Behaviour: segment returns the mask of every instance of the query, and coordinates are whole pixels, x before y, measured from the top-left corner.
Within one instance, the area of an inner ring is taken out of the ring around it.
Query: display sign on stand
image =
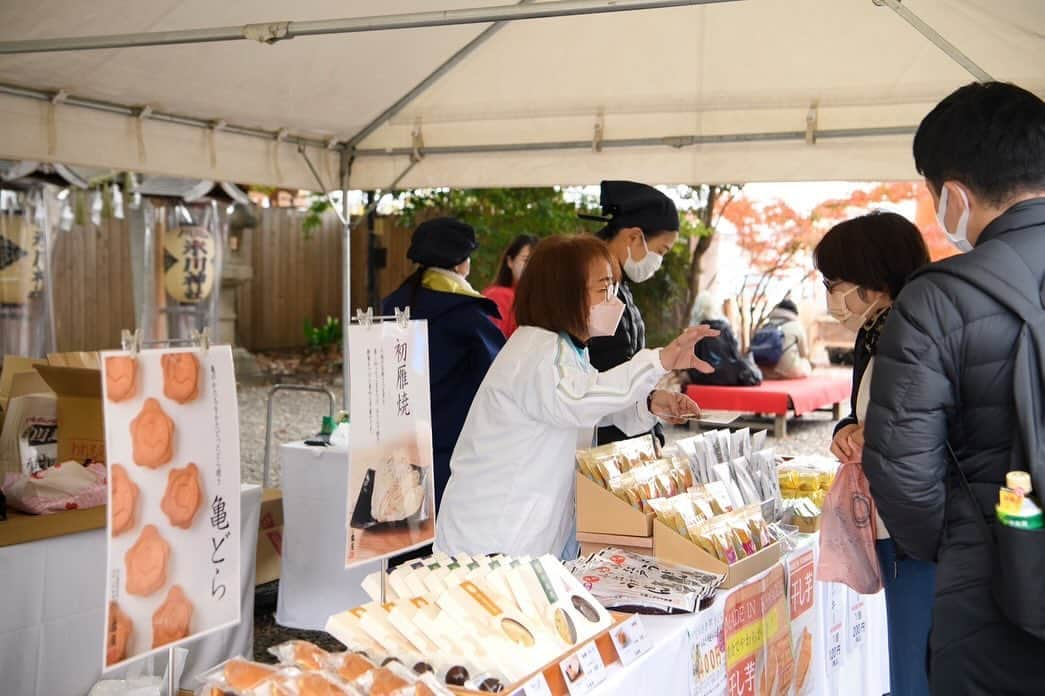
[[[692,696],[721,696],[727,689],[726,649],[724,627],[724,615],[718,603],[699,614],[701,620],[688,630],[693,665],[692,669],[691,692]]]
[[[727,660],[729,696],[754,696],[758,694],[787,692],[794,674],[794,664],[791,646],[790,610],[787,599],[783,565],[779,563],[765,574],[734,591],[727,599],[725,609],[725,636]]]
[[[141,350],[140,332],[129,350],[101,353],[106,452],[109,465],[107,599],[104,662],[105,670],[233,625],[240,622],[240,469],[238,411],[232,353],[228,346],[209,347],[205,334],[199,347]]]
[[[793,651],[795,661],[794,674],[794,696],[808,696],[815,693],[815,680],[811,676],[815,651],[821,649],[815,643],[816,635],[821,635],[816,626],[816,613],[814,609],[816,592],[815,573],[815,555],[813,549],[809,549],[787,558],[788,581]]]
[[[393,318],[373,317],[372,313],[359,313],[356,323],[348,328],[349,361],[351,384],[351,406],[346,567],[394,556],[433,543],[435,536],[435,503],[430,403],[427,321],[410,321],[408,313],[399,313]]]

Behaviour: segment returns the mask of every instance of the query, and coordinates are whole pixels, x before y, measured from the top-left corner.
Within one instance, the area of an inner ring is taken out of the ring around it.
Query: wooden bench
[[[787,422],[790,412],[797,416],[832,406],[834,419],[840,419],[842,404],[850,400],[851,390],[851,378],[848,374],[832,371],[824,374],[815,374],[807,378],[791,380],[766,380],[758,387],[690,385],[685,392],[704,409],[752,414],[771,414],[775,416],[774,427],[774,437],[781,438],[787,437]]]

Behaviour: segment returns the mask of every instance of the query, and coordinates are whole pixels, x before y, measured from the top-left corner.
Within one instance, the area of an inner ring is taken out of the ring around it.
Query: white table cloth
[[[329,616],[370,601],[360,586],[364,578],[381,567],[379,561],[345,570],[348,472],[348,451],[344,448],[308,446],[297,442],[281,445],[283,512],[284,517],[281,573],[276,618],[280,625],[299,629],[322,630]]]
[[[827,696],[844,693],[848,696],[881,696],[889,692],[888,644],[884,593],[861,597],[839,584],[816,582],[814,606],[814,648],[809,677],[812,695]],[[696,645],[702,635],[721,631],[727,598],[740,588],[719,591],[712,606],[697,614],[673,616],[643,616],[642,620],[651,639],[652,649],[637,662],[625,669],[618,664],[608,668],[606,681],[594,691],[601,696],[616,694],[646,694],[690,696],[731,696],[727,682],[720,678],[716,685],[710,677],[702,680],[698,675],[698,653]],[[829,658],[831,629],[838,630],[841,617],[841,653],[835,667]],[[852,630],[856,615],[851,609],[858,604],[866,634],[862,640],[853,640]],[[817,536],[807,538],[794,554],[816,547]],[[837,612],[832,616],[832,598],[836,603]]]
[[[0,549],[0,694],[15,696],[83,696],[102,677],[105,595],[106,539],[104,528]],[[241,509],[241,569],[242,619],[239,625],[186,644],[189,651],[181,685],[191,687],[194,675],[234,655],[252,655],[255,556],[261,493],[259,486],[243,486]],[[160,675],[167,659],[163,655],[155,660]],[[119,678],[126,669],[107,673],[104,678]]]

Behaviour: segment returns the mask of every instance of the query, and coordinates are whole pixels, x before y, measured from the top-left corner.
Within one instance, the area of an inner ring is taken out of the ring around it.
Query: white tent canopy
[[[911,27],[893,9],[865,0],[741,0],[696,6],[508,22],[355,146],[350,182],[352,188],[387,188],[410,166],[412,153],[422,157],[400,182],[401,187],[579,184],[616,176],[665,183],[832,179],[901,179],[914,177],[909,138],[920,119],[939,98],[972,79],[970,73]],[[299,37],[270,45],[249,41],[0,55],[0,157],[76,164],[276,186],[316,188],[314,179],[292,141],[309,138],[308,154],[328,188],[338,186],[338,150],[489,25],[466,25]],[[5,0],[0,7],[0,41],[177,30],[283,20],[318,20],[372,15],[376,4],[359,0],[257,0],[247,4],[202,0],[111,1],[86,5],[75,0]],[[905,5],[993,77],[1045,93],[1045,3],[1038,0],[905,0]],[[511,0],[387,0],[379,4],[381,15],[500,6]],[[107,111],[79,106],[78,98],[111,103]],[[265,138],[242,134],[244,126],[269,133]]]

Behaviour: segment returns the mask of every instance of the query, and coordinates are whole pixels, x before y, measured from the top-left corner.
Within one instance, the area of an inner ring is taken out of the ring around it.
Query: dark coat
[[[424,319],[428,321],[430,382],[436,500],[438,506],[450,475],[450,459],[475,395],[491,364],[505,342],[505,337],[489,318],[499,316],[495,303],[485,298],[430,290],[424,287],[414,288],[408,285],[398,289],[382,302],[382,314],[390,315],[398,308],[409,306],[411,319]]]
[[[590,362],[600,373],[609,370],[631,360],[637,353],[646,347],[646,339],[645,324],[640,311],[635,302],[628,281],[622,281],[619,287],[617,296],[625,305],[625,310],[616,332],[613,336],[591,338],[588,344]],[[628,435],[614,426],[608,426],[597,429],[597,444],[604,444],[629,439]],[[658,423],[653,431],[663,445],[664,439],[662,427]]]
[[[1041,694],[1045,687],[1045,642],[1037,641],[1004,619],[991,594],[992,554],[975,514],[996,525],[994,506],[1009,467],[1016,419],[1013,384],[1014,345],[1023,323],[994,300],[959,278],[932,270],[943,265],[984,265],[981,246],[1005,243],[1021,256],[1040,286],[1045,280],[1045,197],[1015,205],[985,229],[972,252],[931,265],[914,276],[898,298],[880,340],[865,431],[863,465],[882,518],[899,545],[916,558],[938,561],[937,582],[930,647],[930,681],[933,694]],[[945,452],[949,441],[979,500],[975,504],[963,488]]]

